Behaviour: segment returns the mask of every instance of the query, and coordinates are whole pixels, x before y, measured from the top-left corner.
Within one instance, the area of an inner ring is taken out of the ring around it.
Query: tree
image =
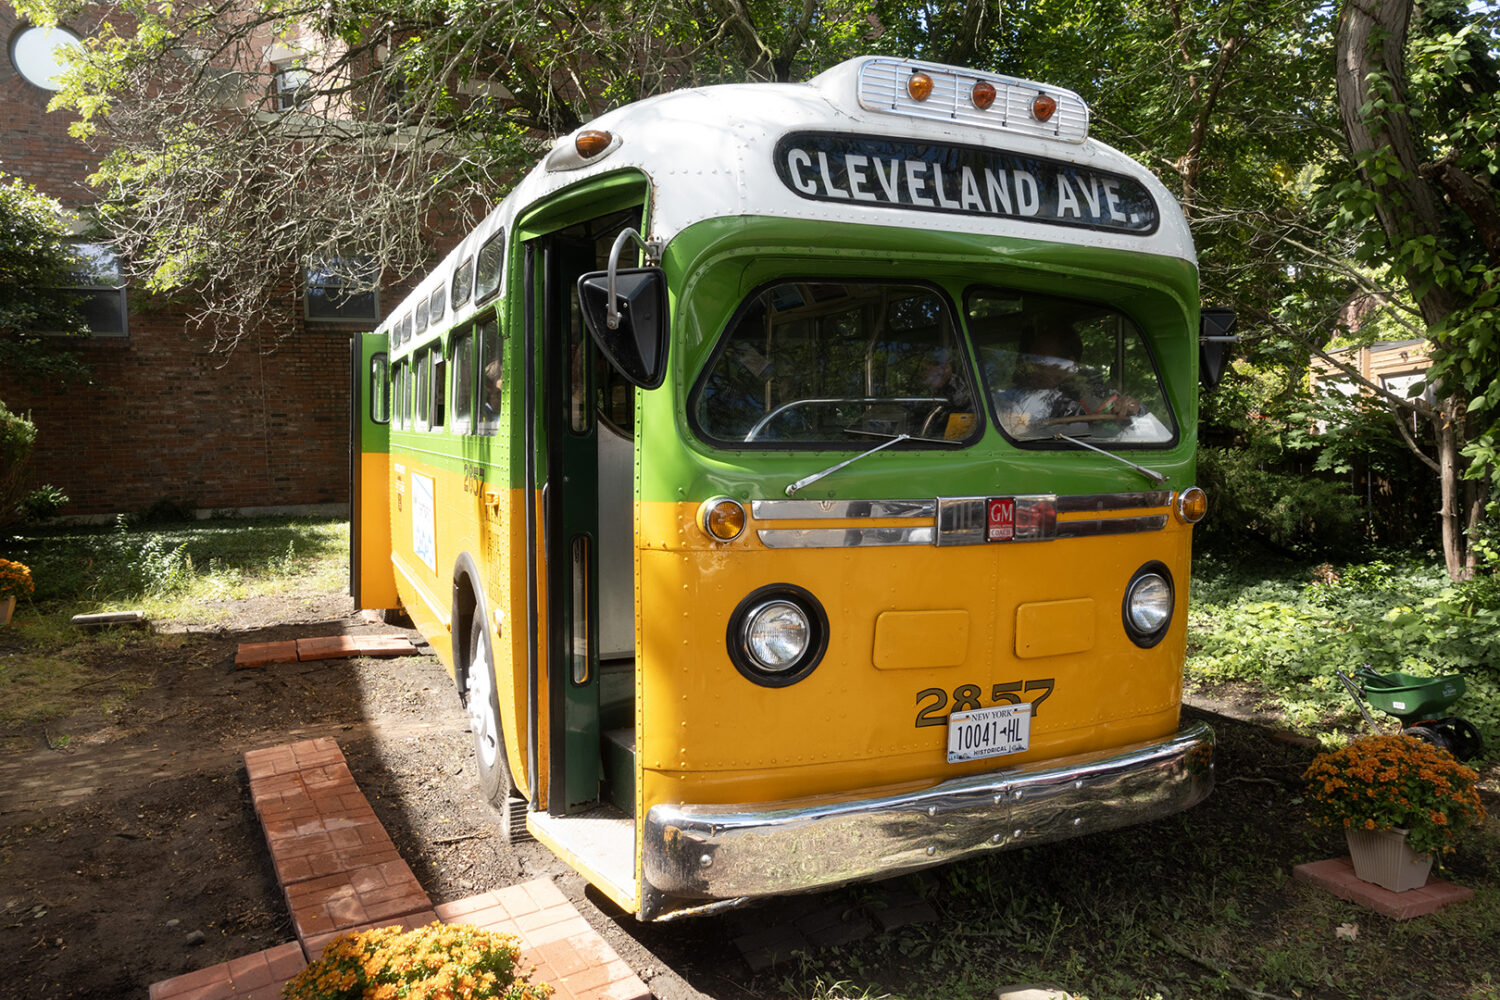
[[[59,377],[77,374],[83,370],[72,356],[60,349],[60,339],[52,335],[86,333],[85,321],[68,286],[78,284],[77,274],[81,265],[71,239],[61,206],[19,179],[0,173],[0,369],[35,376]]]
[[[1437,405],[1422,411],[1433,419],[1437,456],[1431,462],[1441,485],[1443,549],[1449,574],[1458,579],[1472,572],[1477,557],[1471,542],[1484,506],[1474,478],[1500,474],[1496,447],[1500,434],[1500,307],[1500,199],[1490,179],[1500,170],[1500,77],[1494,55],[1499,23],[1494,12],[1453,0],[1416,8],[1411,0],[1345,1],[1339,16],[1337,79],[1343,129],[1358,175],[1336,188],[1346,226],[1370,222],[1373,237],[1362,245],[1364,259],[1384,265],[1402,281],[1434,356],[1428,382],[1436,388]]]
[[[730,80],[798,78],[838,61],[876,33],[861,1],[789,5],[747,0],[589,0],[571,5],[545,0],[475,4],[468,0],[200,0],[105,0],[104,28],[84,41],[53,104],[79,114],[74,133],[106,152],[93,181],[101,190],[100,217],[133,274],[150,291],[188,291],[200,305],[196,315],[224,345],[267,323],[289,330],[294,300],[286,291],[310,263],[341,268],[351,289],[399,280],[431,263],[436,240],[468,229],[491,208],[550,142],[613,106],[672,87]],[[12,0],[34,23],[49,24],[66,15],[78,0]]]

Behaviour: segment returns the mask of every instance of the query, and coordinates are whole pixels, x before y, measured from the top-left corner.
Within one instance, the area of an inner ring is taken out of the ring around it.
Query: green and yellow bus
[[[1063,88],[943,65],[870,56],[841,64],[803,84],[749,84],[680,91],[616,109],[564,139],[379,327],[356,344],[353,592],[361,608],[404,608],[453,676],[474,732],[481,787],[517,836],[530,833],[641,920],[705,910],[754,896],[806,891],[1157,818],[1198,803],[1212,788],[1212,732],[1180,720],[1191,530],[1207,503],[1194,481],[1200,339],[1224,323],[1200,313],[1196,259],[1184,216],[1163,186],[1129,157],[1088,138],[1088,107]]]

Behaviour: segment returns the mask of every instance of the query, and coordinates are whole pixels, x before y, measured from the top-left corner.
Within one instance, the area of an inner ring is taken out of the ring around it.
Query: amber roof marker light
[[[579,132],[575,139],[575,148],[579,155],[586,159],[596,156],[608,149],[613,139],[612,133],[606,131],[590,129]]]
[[[909,78],[907,84],[907,90],[910,97],[915,101],[924,102],[931,96],[934,86],[934,81],[931,75],[922,71],[914,71]]]
[[[997,95],[996,88],[988,82],[982,80],[974,83],[971,92],[971,101],[978,110],[988,110],[993,104]]]
[[[1037,121],[1045,123],[1050,120],[1057,109],[1058,103],[1056,99],[1045,93],[1039,93],[1032,99],[1031,110],[1032,115]]]

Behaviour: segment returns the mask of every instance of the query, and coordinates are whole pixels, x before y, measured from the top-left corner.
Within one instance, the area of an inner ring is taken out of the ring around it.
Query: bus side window
[[[372,356],[370,364],[368,394],[370,410],[369,416],[373,422],[381,424],[389,423],[391,419],[391,405],[388,356],[382,352]]]
[[[473,360],[473,334],[467,331],[454,338],[450,355],[451,379],[451,411],[450,430],[455,433],[468,434],[472,432]]]
[[[432,360],[433,368],[431,383],[431,430],[442,430],[445,420],[445,395],[447,372],[447,366],[444,360],[440,343],[434,343],[429,352],[429,356]]]
[[[489,319],[479,324],[477,329],[480,348],[481,399],[479,413],[479,434],[494,435],[499,431],[503,390],[503,372],[502,341],[497,320]]]
[[[411,428],[411,367],[409,359],[403,359],[398,366],[398,377],[395,384],[397,398],[396,405],[398,417],[398,426],[403,430]]]
[[[417,358],[415,372],[414,415],[413,426],[418,430],[427,430],[430,426],[431,402],[430,386],[431,382],[431,365],[432,355],[430,350],[425,350]]]

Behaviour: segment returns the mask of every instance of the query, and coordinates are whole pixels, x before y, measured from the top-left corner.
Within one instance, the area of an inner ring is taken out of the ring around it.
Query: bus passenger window
[[[710,440],[774,447],[794,443],[855,450],[906,434],[913,446],[954,446],[975,441],[983,430],[969,360],[946,299],[937,289],[913,285],[783,282],[762,290],[745,303],[730,324],[690,403],[693,423]]]
[[[482,302],[493,295],[499,288],[504,257],[504,232],[500,231],[493,235],[480,250],[477,257],[474,285],[474,301]]]
[[[459,264],[454,273],[451,286],[451,304],[455,311],[461,306],[468,301],[473,289],[473,257],[467,257]]]
[[[1176,438],[1174,418],[1141,331],[1125,314],[1103,304],[997,289],[971,290],[966,303],[968,325],[980,360],[981,375],[1001,429],[1015,442],[1054,441],[1057,434],[1119,444],[1170,445]]]
[[[431,403],[431,367],[432,355],[431,351],[423,351],[417,361],[415,370],[414,415],[414,427],[419,430],[427,430],[430,425]]]
[[[447,367],[442,357],[440,345],[434,344],[429,354],[433,361],[434,368],[431,384],[432,395],[431,428],[435,430],[441,430],[445,422],[445,398]]]
[[[392,368],[391,381],[393,426],[397,429],[405,429],[407,425],[409,402],[406,360],[394,362]]]
[[[479,324],[481,397],[479,407],[478,431],[482,434],[493,435],[500,429],[501,409],[503,397],[503,369],[502,344],[498,324],[493,318]]]
[[[371,420],[377,423],[389,423],[391,418],[391,404],[388,357],[384,352],[373,355],[370,362],[368,393],[369,401],[369,415]]]
[[[452,411],[450,429],[456,433],[469,434],[472,430],[473,362],[473,339],[471,334],[466,333],[454,339],[451,354],[451,389]]]
[[[428,315],[430,325],[436,326],[444,315],[446,304],[445,288],[441,285],[431,293],[428,302]]]

